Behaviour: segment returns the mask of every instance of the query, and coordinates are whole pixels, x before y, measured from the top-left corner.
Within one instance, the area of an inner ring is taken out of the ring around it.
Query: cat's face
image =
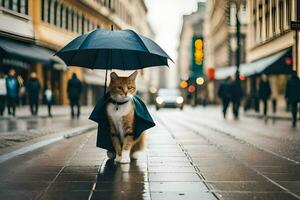
[[[136,71],[128,77],[120,77],[114,72],[113,71],[110,75],[111,80],[109,86],[111,97],[115,100],[120,101],[124,100],[128,100],[132,94],[133,95],[136,91],[136,87],[135,80],[137,75],[137,71]]]

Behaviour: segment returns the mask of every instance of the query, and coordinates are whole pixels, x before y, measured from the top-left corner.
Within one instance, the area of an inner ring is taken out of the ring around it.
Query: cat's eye
[[[117,87],[118,90],[122,90],[122,87]]]

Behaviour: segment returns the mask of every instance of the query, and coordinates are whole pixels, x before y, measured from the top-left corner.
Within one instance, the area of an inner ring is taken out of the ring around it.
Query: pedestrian
[[[30,78],[27,84],[27,92],[29,101],[30,109],[32,115],[35,116],[38,114],[39,100],[40,88],[41,88],[39,80],[37,78],[37,74],[34,72],[33,71],[30,75]]]
[[[19,95],[19,105],[21,106],[25,106],[26,102],[26,87],[25,87],[23,78],[20,76],[19,75],[19,79],[18,79],[20,84]]]
[[[237,72],[234,79],[231,84],[231,95],[232,105],[234,117],[237,120],[239,116],[239,111],[240,103],[244,94],[242,89],[241,84],[239,77],[239,73]]]
[[[45,103],[47,104],[48,110],[48,116],[51,117],[52,117],[51,110],[54,98],[53,92],[51,88],[51,86],[52,85],[48,84],[45,89],[44,95]]]
[[[0,116],[3,116],[5,110],[6,102],[7,89],[6,86],[6,79],[4,78],[4,74],[0,72]]]
[[[80,96],[82,89],[82,85],[80,80],[78,79],[76,74],[74,73],[73,72],[72,77],[68,82],[67,90],[70,103],[71,111],[71,117],[73,118],[75,117],[74,108],[76,105],[77,109],[77,113],[76,115],[78,119],[80,115],[80,104],[79,99],[80,101]]]
[[[231,90],[230,92],[231,82],[232,81],[231,77],[228,77],[225,81],[221,83],[218,91],[218,95],[220,98],[221,99],[223,108],[222,109],[224,120],[226,117],[227,110],[231,100]]]
[[[8,76],[6,79],[7,96],[7,100],[8,114],[14,116],[15,116],[16,110],[16,105],[18,101],[19,87],[19,83],[16,77],[16,72],[14,69],[10,69],[9,72]]]
[[[287,99],[288,105],[290,105],[292,109],[292,126],[295,127],[296,127],[297,118],[298,108],[298,104],[300,101],[300,80],[298,76],[296,71],[293,71],[290,79],[287,81],[285,93],[285,98]]]
[[[271,95],[271,89],[269,81],[267,76],[265,75],[267,74],[263,74],[261,77],[261,79],[259,85],[259,92],[258,90],[260,100],[263,102],[263,113],[265,121],[267,121],[268,104],[268,101]]]

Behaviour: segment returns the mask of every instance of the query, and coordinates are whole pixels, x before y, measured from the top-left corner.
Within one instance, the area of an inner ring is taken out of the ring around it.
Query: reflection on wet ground
[[[72,125],[80,123],[81,120],[73,120],[66,116],[57,116],[59,117],[51,118],[47,118],[33,117],[21,119],[19,118],[2,118],[0,121],[0,133],[3,132],[27,131],[28,130],[43,128],[49,126],[53,126],[55,123],[55,126],[60,126],[64,124],[67,126],[73,126]],[[82,116],[81,119],[87,119],[88,116]]]

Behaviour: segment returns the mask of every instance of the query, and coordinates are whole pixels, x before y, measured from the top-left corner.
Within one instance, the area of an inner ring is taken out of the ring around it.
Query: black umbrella
[[[138,34],[132,30],[127,30],[113,31],[102,29],[96,29],[88,33],[80,36],[76,38],[56,53],[66,64],[68,66],[77,66],[94,69],[106,69],[105,84],[105,90],[106,88],[107,70],[111,69],[132,70],[145,68],[147,67],[168,65],[168,59],[172,60],[162,48],[152,40],[148,38]]]

